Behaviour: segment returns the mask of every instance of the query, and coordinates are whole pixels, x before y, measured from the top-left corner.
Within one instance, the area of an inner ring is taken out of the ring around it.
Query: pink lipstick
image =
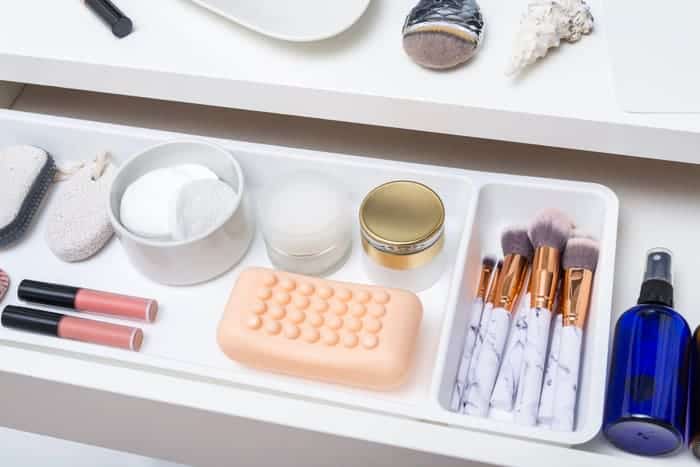
[[[79,311],[92,312],[124,318],[153,322],[156,318],[158,307],[157,301],[153,299],[134,297],[107,292],[30,280],[22,280],[18,288],[18,296],[21,300],[34,303],[73,309]]]
[[[139,351],[143,341],[143,333],[141,329],[93,320],[86,319],[35,309],[8,305],[4,309],[0,319],[2,326],[9,328],[96,344],[120,348],[126,350]]]

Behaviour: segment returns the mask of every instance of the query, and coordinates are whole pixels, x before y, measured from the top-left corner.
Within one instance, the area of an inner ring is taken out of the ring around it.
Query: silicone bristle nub
[[[569,216],[563,212],[557,209],[549,208],[539,212],[530,227],[529,234],[530,239],[535,248],[548,247],[563,250],[575,226],[573,222]]]
[[[570,238],[566,245],[562,260],[562,265],[564,269],[579,268],[595,271],[597,264],[599,253],[599,243],[595,240],[584,237]]]
[[[4,296],[9,288],[10,281],[7,273],[1,269],[0,270],[0,302]]]
[[[522,227],[512,227],[505,230],[500,238],[504,256],[514,254],[526,257],[530,262],[533,255],[533,248],[526,229]]]
[[[493,270],[494,266],[496,265],[496,261],[495,257],[488,255],[490,256],[485,256],[482,261],[482,266],[483,268],[487,268],[491,270]]]
[[[31,187],[15,219],[6,226],[0,230],[0,248],[12,243],[20,238],[28,228],[35,214],[39,208],[54,179],[56,171],[55,163],[52,157],[47,154],[45,163]]]

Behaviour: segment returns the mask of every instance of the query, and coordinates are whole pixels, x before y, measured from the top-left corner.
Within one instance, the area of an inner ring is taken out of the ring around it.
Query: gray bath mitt
[[[56,169],[52,157],[43,150],[32,146],[12,146],[0,150],[0,216],[0,247],[4,247],[17,240],[26,232],[35,214],[39,208],[53,180]]]
[[[49,247],[56,256],[66,262],[73,262],[85,260],[100,251],[114,234],[108,217],[108,194],[116,171],[104,154],[97,158],[97,160],[83,165],[70,174],[61,174],[61,181],[58,185],[48,215],[46,234],[46,240]]]

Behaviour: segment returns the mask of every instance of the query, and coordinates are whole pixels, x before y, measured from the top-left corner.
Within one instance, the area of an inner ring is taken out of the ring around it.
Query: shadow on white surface
[[[116,451],[13,430],[0,428],[0,464],[4,467],[37,467],[41,466],[62,467],[183,467],[183,465]]]

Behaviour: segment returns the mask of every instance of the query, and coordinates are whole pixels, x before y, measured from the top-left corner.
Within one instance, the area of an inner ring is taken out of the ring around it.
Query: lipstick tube
[[[143,341],[143,334],[142,329],[86,319],[40,310],[9,305],[4,308],[0,321],[3,327],[79,341],[135,351],[139,351]]]
[[[72,309],[79,311],[98,313],[123,318],[152,322],[156,319],[158,304],[156,300],[129,296],[94,290],[30,280],[22,280],[18,288],[18,296],[22,301]]]

